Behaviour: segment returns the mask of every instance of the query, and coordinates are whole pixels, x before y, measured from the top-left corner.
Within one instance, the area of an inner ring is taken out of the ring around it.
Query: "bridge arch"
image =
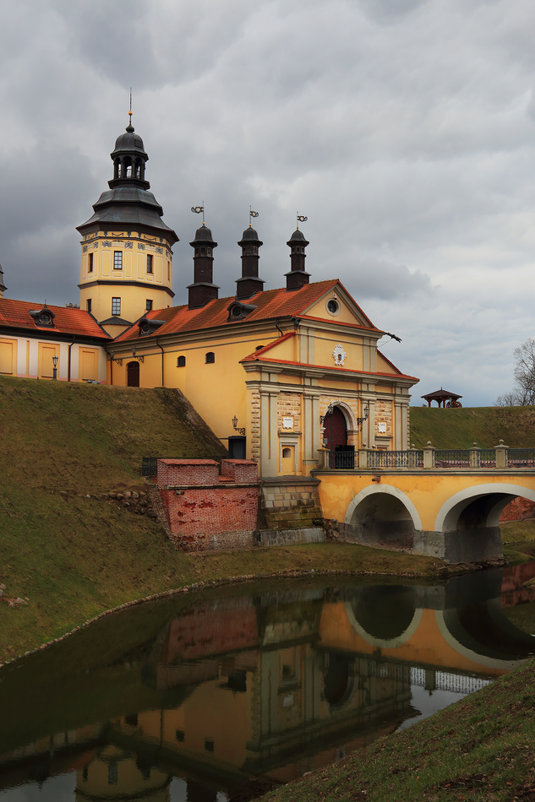
[[[344,521],[349,530],[353,532],[358,542],[384,548],[412,550],[414,543],[414,533],[422,531],[422,524],[417,508],[405,493],[393,485],[379,484],[364,488],[354,497],[348,506]]]
[[[458,491],[443,503],[436,517],[434,528],[436,532],[449,532],[461,529],[469,529],[498,527],[499,517],[504,507],[515,497],[519,496],[535,502],[535,491],[521,485],[506,483],[483,483]]]

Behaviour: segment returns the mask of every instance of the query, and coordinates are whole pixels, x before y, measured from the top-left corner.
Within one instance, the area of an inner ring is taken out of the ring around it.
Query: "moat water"
[[[535,562],[529,566],[473,573],[435,585],[367,582],[356,578],[288,579],[181,594],[112,614],[61,642],[7,666],[0,672],[0,802],[61,802],[65,800],[137,800],[141,802],[244,802],[276,786],[368,746],[374,739],[411,724],[481,688],[519,664],[535,652],[535,589],[525,585],[535,574]]]

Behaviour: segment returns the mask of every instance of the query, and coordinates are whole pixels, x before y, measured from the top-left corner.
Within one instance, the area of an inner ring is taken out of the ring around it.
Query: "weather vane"
[[[299,212],[296,213],[297,217],[297,229],[299,229],[299,222],[306,222],[308,219],[308,217],[303,215],[299,215]]]
[[[251,227],[251,220],[252,218],[256,218],[259,216],[259,212],[257,211],[252,210],[250,206],[249,208],[249,216],[250,220],[249,223],[249,227]]]
[[[129,125],[131,125],[132,121],[132,116],[133,112],[132,111],[132,89],[130,86],[129,103]]]
[[[201,206],[192,206],[191,208],[191,212],[197,214],[201,214],[201,212],[203,216],[202,221],[203,225],[205,224],[204,205],[204,201],[203,201]]]

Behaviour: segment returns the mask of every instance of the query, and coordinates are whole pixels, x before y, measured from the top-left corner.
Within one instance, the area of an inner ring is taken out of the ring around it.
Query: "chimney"
[[[290,256],[291,264],[291,269],[289,273],[286,273],[286,290],[291,291],[296,290],[309,283],[309,278],[310,274],[305,271],[305,257],[306,259],[305,248],[309,243],[305,238],[302,232],[297,227],[287,244],[291,250]]]
[[[263,290],[264,281],[258,277],[259,254],[258,249],[264,243],[259,240],[257,232],[250,225],[243,233],[241,241],[237,243],[242,249],[242,277],[236,281],[237,286],[236,297],[239,300],[244,300]]]
[[[203,223],[201,227],[197,229],[194,240],[190,244],[194,249],[194,283],[188,286],[188,308],[194,309],[203,307],[210,301],[218,298],[218,291],[219,287],[213,284],[213,248],[217,247],[217,242],[213,241],[211,230]]]

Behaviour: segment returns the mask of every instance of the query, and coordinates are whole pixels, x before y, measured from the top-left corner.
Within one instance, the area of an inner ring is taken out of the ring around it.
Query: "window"
[[[205,363],[207,364],[211,364],[215,363],[215,356],[214,352],[207,352],[205,356]]]
[[[112,315],[117,316],[121,314],[121,298],[119,297],[112,297],[112,301],[111,312]]]
[[[176,740],[179,742],[183,742],[184,740],[185,734],[183,730],[177,729],[175,734],[176,736]]]
[[[88,263],[88,272],[93,272],[93,262],[94,254],[92,253],[89,254]]]
[[[87,310],[90,314],[92,310],[92,299],[87,299]]]
[[[108,784],[112,785],[113,784],[117,784],[118,780],[118,767],[116,761],[111,761],[108,766]]]
[[[327,310],[333,315],[337,313],[339,309],[339,305],[337,300],[334,297],[327,302]]]
[[[210,739],[206,739],[204,745],[205,750],[209,752],[214,752],[214,741]]]
[[[186,366],[186,357],[182,355],[177,358],[177,367],[182,367]]]
[[[153,307],[153,303],[152,299],[146,299],[146,311],[151,311]]]
[[[152,274],[153,272],[153,255],[149,254],[147,254],[146,260],[146,270],[148,274]]]
[[[171,279],[171,268],[170,261],[168,261],[167,264],[167,280],[170,281]]]
[[[122,256],[123,256],[121,251],[114,251],[114,262],[113,266],[114,270],[121,270],[123,266],[122,261]]]

